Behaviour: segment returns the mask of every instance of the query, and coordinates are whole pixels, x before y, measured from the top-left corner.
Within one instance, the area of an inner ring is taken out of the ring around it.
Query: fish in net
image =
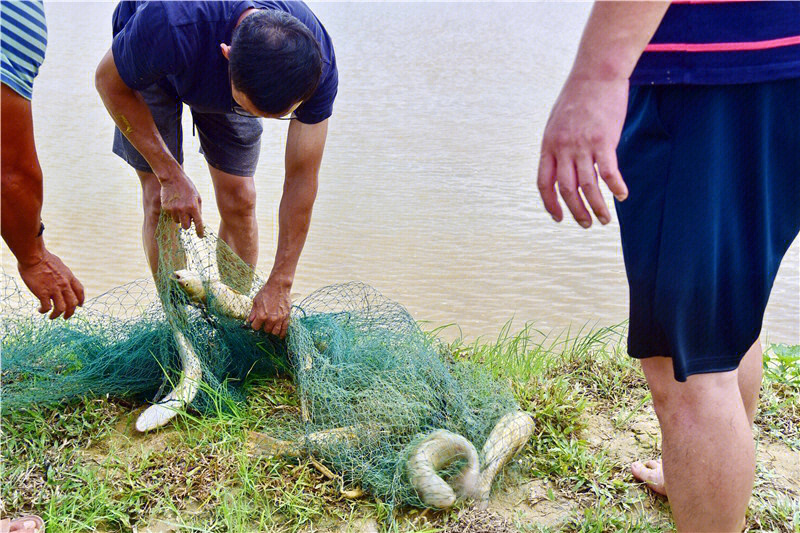
[[[478,508],[485,508],[497,473],[528,442],[533,430],[533,418],[520,410],[509,388],[475,363],[445,357],[436,339],[422,331],[406,309],[367,285],[353,282],[320,288],[294,306],[286,340],[250,329],[245,322],[254,296],[265,280],[212,234],[202,240],[162,219],[158,231],[161,267],[155,281],[141,280],[123,285],[89,301],[72,319],[50,321],[36,314],[33,299],[10,276],[3,274],[0,334],[2,338],[2,410],[55,405],[85,397],[116,397],[149,404],[137,420],[136,429],[145,432],[164,425],[179,411],[188,408],[207,413],[230,401],[245,402],[241,384],[250,376],[289,374],[296,384],[302,413],[295,426],[278,434],[266,430],[256,435],[271,453],[309,456],[359,493],[366,492],[390,505],[448,508],[460,498],[474,500]]]

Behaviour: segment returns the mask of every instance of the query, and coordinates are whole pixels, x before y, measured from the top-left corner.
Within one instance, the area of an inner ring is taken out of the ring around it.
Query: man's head
[[[230,48],[222,46],[229,60],[233,95],[239,105],[259,116],[279,117],[293,111],[299,103],[309,98],[316,89],[321,76],[322,66],[320,46],[311,32],[296,18],[284,12],[275,10],[258,10],[244,17],[234,31]]]

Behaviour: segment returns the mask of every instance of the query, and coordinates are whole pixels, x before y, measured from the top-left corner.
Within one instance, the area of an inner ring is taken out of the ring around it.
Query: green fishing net
[[[416,445],[437,429],[465,437],[479,452],[500,418],[519,409],[509,388],[475,364],[450,359],[435,338],[422,332],[407,310],[363,283],[346,283],[318,289],[293,307],[290,329],[286,341],[249,329],[242,320],[228,317],[224,307],[210,293],[204,306],[191,301],[174,280],[173,271],[185,269],[198,273],[204,281],[218,280],[252,298],[266,280],[238,259],[222,241],[211,235],[201,240],[189,231],[178,232],[163,219],[159,229],[161,271],[156,281],[141,280],[123,285],[87,302],[70,321],[49,320],[37,314],[34,298],[10,276],[3,274],[0,306],[2,346],[2,411],[36,406],[54,406],[84,397],[115,397],[146,404],[159,402],[181,379],[182,361],[173,332],[181,331],[202,365],[202,386],[187,408],[204,414],[227,402],[246,402],[242,386],[249,377],[285,374],[295,381],[303,414],[296,427],[273,436],[277,442],[292,442],[343,479],[344,486],[358,487],[390,505],[426,506],[408,477],[407,462]]]

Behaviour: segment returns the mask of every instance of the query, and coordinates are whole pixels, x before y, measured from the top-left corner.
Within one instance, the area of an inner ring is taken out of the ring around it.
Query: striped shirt
[[[633,85],[654,84],[730,84],[763,82],[800,77],[800,1],[682,0],[676,0],[668,9],[660,25],[639,60],[630,80]]]
[[[32,99],[33,82],[44,59],[47,42],[47,29],[43,4],[41,0],[28,1],[12,0],[1,0],[0,5],[0,53],[2,61],[0,65],[0,81],[28,100]]]

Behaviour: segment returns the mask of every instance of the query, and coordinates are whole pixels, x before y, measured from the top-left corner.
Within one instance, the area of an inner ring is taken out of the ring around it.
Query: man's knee
[[[234,223],[254,218],[255,214],[256,200],[256,192],[253,180],[243,180],[234,187],[225,187],[217,191],[217,201],[221,218],[227,222]]]
[[[161,188],[159,183],[154,174],[146,172],[137,171],[142,187],[142,205],[146,221],[157,221],[161,212],[160,192]]]
[[[143,207],[145,219],[148,221],[156,221],[160,218],[161,208],[160,197],[156,196],[155,198],[143,198]]]
[[[662,361],[646,359],[642,362],[651,392],[655,410],[660,420],[683,424],[690,424],[709,409],[739,398],[737,375],[733,372],[706,373],[689,376],[685,382],[679,382],[674,379],[670,358],[656,358]]]

